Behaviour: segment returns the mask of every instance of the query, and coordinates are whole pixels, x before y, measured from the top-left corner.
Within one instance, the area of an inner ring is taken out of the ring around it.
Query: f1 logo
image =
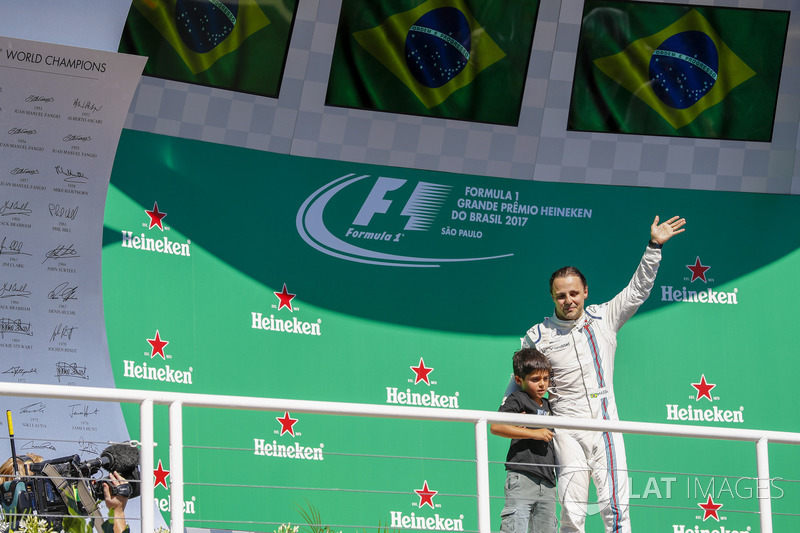
[[[419,182],[402,210],[401,216],[409,217],[404,230],[426,231],[431,225],[446,199],[451,187],[427,182]],[[403,179],[383,177],[379,177],[354,220],[352,225],[367,226],[371,221],[374,214],[386,214],[391,206],[392,200],[386,199],[387,193],[400,189],[408,180]]]
[[[386,193],[396,190],[403,186],[406,182],[406,180],[394,178],[379,177],[365,201],[353,222],[354,225],[367,226],[370,222],[374,214],[386,214],[393,201],[385,199]]]

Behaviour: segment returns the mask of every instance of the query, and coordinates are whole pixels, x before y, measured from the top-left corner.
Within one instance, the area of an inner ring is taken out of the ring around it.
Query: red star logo
[[[413,366],[409,367],[414,371],[416,375],[414,385],[423,380],[426,384],[430,385],[429,377],[428,376],[433,369],[434,368],[429,367],[425,367],[423,358],[420,358],[419,366],[415,367]]]
[[[705,274],[708,269],[710,269],[710,266],[703,266],[698,256],[694,265],[686,265],[686,267],[692,272],[691,283],[698,279],[702,280],[705,283],[707,283],[706,275]]]
[[[158,468],[153,471],[155,480],[154,483],[154,488],[159,485],[163,485],[167,489],[169,488],[167,484],[166,479],[170,473],[168,470],[164,470],[162,464],[162,460],[158,460]]]
[[[273,292],[279,299],[278,311],[279,310],[284,307],[288,307],[290,311],[293,311],[291,300],[297,295],[295,294],[288,293],[287,288],[285,283],[284,283],[282,292]]]
[[[709,401],[713,401],[709,391],[716,387],[716,384],[708,384],[704,375],[703,374],[699,383],[692,383],[692,386],[697,389],[697,394],[696,401],[705,396]]]
[[[157,226],[163,231],[162,219],[168,214],[159,212],[157,202],[155,202],[154,205],[153,210],[145,210],[145,213],[150,217],[150,221],[148,229],[150,229],[154,226]]]
[[[154,356],[159,355],[165,360],[164,348],[170,341],[161,341],[159,332],[157,329],[154,339],[147,339],[147,342],[151,345],[152,349],[151,354],[151,360]]]
[[[287,432],[289,432],[294,438],[295,434],[294,432],[293,425],[299,420],[291,418],[288,412],[285,412],[284,417],[275,417],[281,424],[281,429],[280,436]]]
[[[712,517],[719,522],[719,516],[717,511],[724,505],[722,504],[715,504],[712,499],[710,495],[709,495],[706,503],[698,503],[698,506],[704,510],[703,522],[710,517]]]
[[[431,508],[435,508],[432,501],[433,496],[439,491],[430,490],[428,486],[427,481],[424,481],[423,488],[414,491],[419,495],[420,499],[418,507],[420,508],[424,505],[428,504]]]

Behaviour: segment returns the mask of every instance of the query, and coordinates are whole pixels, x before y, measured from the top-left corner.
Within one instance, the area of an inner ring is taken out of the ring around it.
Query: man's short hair
[[[574,266],[565,266],[555,271],[551,276],[549,282],[550,293],[553,294],[553,286],[555,279],[565,277],[573,276],[577,276],[581,281],[584,288],[588,286],[585,276]]]
[[[549,376],[552,375],[552,367],[547,357],[535,348],[525,347],[514,353],[513,360],[513,366],[514,374],[522,379],[534,372],[545,371]]]

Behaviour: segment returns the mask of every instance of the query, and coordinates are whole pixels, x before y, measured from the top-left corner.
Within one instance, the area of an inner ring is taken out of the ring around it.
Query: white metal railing
[[[490,520],[489,476],[487,423],[500,423],[595,431],[755,442],[756,446],[757,480],[761,533],[772,533],[772,521],[768,443],[800,444],[800,433],[621,421],[613,421],[468,410],[449,410],[432,408],[362,404],[170,392],[12,383],[0,383],[0,395],[26,397],[91,400],[140,404],[140,425],[141,465],[153,465],[154,454],[153,405],[160,404],[169,405],[170,457],[170,497],[173,502],[183,502],[183,460],[182,407],[196,407],[306,413],[473,423],[475,427],[478,533],[491,533]],[[154,530],[154,510],[152,504],[141,505],[141,530],[146,533]],[[183,505],[171,505],[171,532],[184,533]],[[154,495],[153,476],[143,475],[141,482],[141,502],[152,502]]]

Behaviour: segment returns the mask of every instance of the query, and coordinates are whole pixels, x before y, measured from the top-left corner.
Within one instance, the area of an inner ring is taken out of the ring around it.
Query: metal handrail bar
[[[538,423],[543,426],[558,428],[639,434],[757,442],[765,437],[771,443],[800,444],[800,433],[720,427],[699,426],[644,422],[636,422],[532,415],[473,410],[449,410],[437,408],[333,402],[288,399],[139,390],[14,383],[0,383],[0,394],[24,397],[43,397],[65,399],[81,399],[129,403],[140,403],[149,399],[155,404],[169,405],[177,401],[186,407],[227,408],[264,411],[277,411],[385,418],[394,418],[475,423],[480,420],[495,423],[513,424]]]

